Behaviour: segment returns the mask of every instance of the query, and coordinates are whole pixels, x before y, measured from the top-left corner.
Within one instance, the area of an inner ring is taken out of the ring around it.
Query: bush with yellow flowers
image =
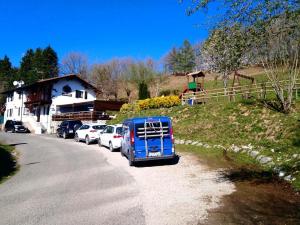
[[[149,98],[144,100],[140,100],[132,104],[125,104],[122,106],[120,111],[124,113],[127,112],[138,112],[141,110],[153,109],[162,108],[167,108],[179,105],[181,104],[181,102],[178,96],[161,96],[163,97],[159,97]]]

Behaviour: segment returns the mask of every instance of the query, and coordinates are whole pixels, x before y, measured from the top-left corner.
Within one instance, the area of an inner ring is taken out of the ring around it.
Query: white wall
[[[6,101],[6,110],[4,116],[4,122],[9,119],[10,120],[21,120],[21,114],[22,110],[24,114],[24,107],[25,107],[24,103],[26,100],[26,95],[24,92],[23,97],[23,109],[22,106],[22,99],[21,95],[16,92],[14,92],[13,95],[13,100],[8,101],[9,99],[7,96]],[[12,115],[8,115],[9,110],[12,110]],[[22,115],[23,118],[25,116],[23,115]],[[20,113],[19,111],[20,109]]]
[[[96,100],[96,94],[94,90],[89,88],[86,89],[81,83],[81,82],[75,79],[73,80],[62,79],[53,84],[52,91],[52,105],[42,105],[40,113],[40,122],[49,132],[51,131],[52,115],[58,113],[57,106],[66,104],[70,104],[91,101]],[[6,109],[4,119],[4,123],[7,119],[16,120],[21,120],[21,115],[18,115],[18,110],[22,105],[22,99],[19,99],[19,94],[14,91],[14,96],[13,101],[6,101]],[[22,121],[27,122],[33,119],[36,121],[36,116],[31,115],[28,111],[28,113],[22,116]],[[72,90],[70,94],[72,96],[63,96],[62,94],[64,85],[69,85]],[[81,91],[87,91],[87,99],[85,99],[85,95],[83,93],[83,98],[76,98],[76,90]],[[25,106],[24,102],[26,102],[26,93],[24,93],[23,97],[23,114]],[[7,116],[7,112],[12,108],[13,112],[12,116]],[[49,114],[47,114],[47,109],[44,115],[44,108],[49,106]]]
[[[56,112],[56,106],[68,104],[77,103],[83,102],[96,100],[96,94],[94,90],[90,89],[85,89],[85,87],[77,80],[61,80],[59,81],[53,85],[52,92],[52,103],[51,108],[53,109],[51,110],[52,113],[54,108]],[[72,89],[71,96],[63,96],[62,94],[64,85],[68,85]],[[83,94],[83,98],[76,98],[76,90],[81,91],[87,91],[87,99],[85,99]]]
[[[58,106],[61,105],[77,103],[91,101],[96,100],[96,94],[94,90],[89,88],[86,89],[81,83],[81,82],[75,79],[76,80],[67,80],[63,79],[54,84],[52,90],[52,103],[50,107],[47,130],[50,132],[54,129],[52,123],[52,115],[57,113],[61,113],[58,110]],[[62,94],[64,85],[69,85],[72,90],[72,91],[69,96],[63,96]],[[83,93],[83,98],[76,98],[76,90],[81,91],[87,91],[87,98],[86,100],[84,95]]]

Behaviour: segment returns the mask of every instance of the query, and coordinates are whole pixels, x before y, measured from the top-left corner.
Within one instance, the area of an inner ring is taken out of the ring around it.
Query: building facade
[[[53,132],[52,120],[53,116],[68,113],[74,113],[74,107],[63,107],[66,105],[73,105],[92,102],[96,100],[96,96],[98,91],[95,87],[79,77],[79,76],[71,74],[69,75],[53,78],[42,80],[30,85],[17,88],[16,89],[7,91],[1,94],[6,94],[6,101],[4,117],[4,124],[6,120],[12,120],[21,121],[36,133],[46,132],[51,133]],[[93,109],[86,107],[85,111],[93,111]]]

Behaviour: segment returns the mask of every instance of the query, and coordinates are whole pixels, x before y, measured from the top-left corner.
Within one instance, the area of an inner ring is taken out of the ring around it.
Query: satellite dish
[[[18,81],[14,81],[13,84],[15,86],[17,86],[18,85]]]

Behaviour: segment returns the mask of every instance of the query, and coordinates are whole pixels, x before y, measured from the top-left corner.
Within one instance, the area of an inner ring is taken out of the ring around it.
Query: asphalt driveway
[[[18,225],[33,224],[108,224],[144,224],[145,222],[141,202],[138,196],[138,190],[134,180],[127,172],[108,164],[104,156],[95,151],[89,151],[85,145],[81,145],[70,140],[57,139],[52,137],[20,134],[10,134],[0,133],[0,140],[15,145],[20,153],[20,160],[21,170],[13,177],[0,186],[0,224],[7,225],[14,224]]]
[[[110,224],[135,225],[147,224],[151,225],[202,224],[208,216],[208,211],[219,206],[221,198],[232,193],[236,187],[229,181],[219,181],[220,171],[213,171],[200,163],[192,154],[182,154],[178,164],[158,163],[153,162],[137,167],[129,167],[127,159],[121,156],[119,152],[111,152],[107,149],[101,148],[97,145],[87,145],[83,143],[77,143],[71,139],[66,140],[44,135],[20,134],[4,133],[0,132],[0,140],[15,146],[20,153],[20,171],[14,176],[0,185],[0,225],[63,224],[69,225]]]

